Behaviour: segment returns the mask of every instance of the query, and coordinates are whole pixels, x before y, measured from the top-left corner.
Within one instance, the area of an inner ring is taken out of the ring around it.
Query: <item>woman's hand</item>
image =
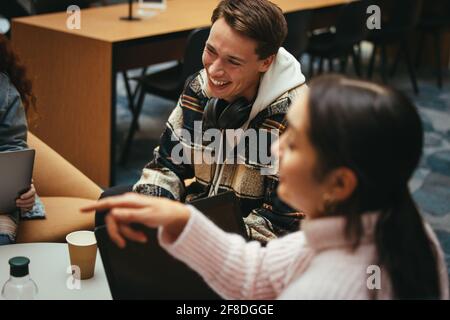
[[[94,204],[81,209],[82,212],[88,212],[96,210],[110,210],[105,219],[107,230],[112,240],[121,248],[125,247],[126,243],[125,238],[135,241],[142,242],[146,242],[147,238],[143,232],[135,230],[129,225],[133,223],[139,223],[151,228],[164,227],[164,241],[171,242],[175,241],[183,230],[190,216],[190,212],[186,205],[181,203],[164,198],[146,196],[135,193],[127,193],[120,196],[110,197],[100,200]]]
[[[31,184],[30,189],[21,195],[16,201],[16,206],[21,209],[22,212],[26,212],[31,210],[33,208],[35,201],[36,196],[36,192],[35,188],[33,184]]]

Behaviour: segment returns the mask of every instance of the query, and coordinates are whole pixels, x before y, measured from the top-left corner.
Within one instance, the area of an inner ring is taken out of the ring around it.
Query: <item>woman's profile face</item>
[[[295,209],[304,212],[310,218],[314,218],[319,214],[319,210],[325,190],[325,184],[317,181],[314,174],[317,166],[317,154],[309,140],[308,133],[309,122],[308,107],[308,94],[301,96],[292,106],[289,111],[287,116],[288,122],[288,127],[277,143],[273,147],[273,152],[279,153],[279,183],[277,191],[280,198],[289,205]]]

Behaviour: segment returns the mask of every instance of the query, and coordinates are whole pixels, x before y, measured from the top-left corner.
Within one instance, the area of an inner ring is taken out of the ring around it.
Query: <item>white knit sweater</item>
[[[375,279],[376,267],[371,267],[377,259],[373,239],[373,233],[378,213],[369,213],[362,216],[364,235],[360,246],[354,251],[350,252],[350,244],[344,236],[344,217],[330,217],[303,221],[302,230],[279,239],[271,240],[265,248],[255,241],[247,243],[241,236],[225,233],[194,208],[190,207],[191,217],[183,232],[173,244],[164,243],[163,238],[164,229],[159,230],[159,242],[170,254],[184,262],[201,275],[209,285],[223,297],[227,299],[370,299],[368,284],[378,284]],[[438,254],[439,270],[443,299],[448,299],[449,295],[447,271],[440,246],[430,227],[426,225],[430,238],[436,246]],[[378,298],[387,299],[392,297],[389,277],[382,268],[380,274],[380,286],[376,293]]]

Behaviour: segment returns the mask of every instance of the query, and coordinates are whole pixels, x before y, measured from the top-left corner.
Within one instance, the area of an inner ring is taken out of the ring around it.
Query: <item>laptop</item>
[[[32,177],[35,154],[35,150],[31,149],[27,149],[25,150],[0,152],[0,213],[8,213],[14,211],[16,208],[16,199],[30,188]]]
[[[199,275],[183,263],[170,256],[165,250],[160,247],[156,237],[158,231],[141,226],[134,226],[146,233],[149,240],[146,244],[128,241],[125,249],[120,249],[110,239],[105,226],[95,228],[98,246],[113,299],[161,299],[168,300],[172,299],[183,300],[201,299],[206,300],[220,298],[203,280]],[[201,211],[225,231],[239,234],[247,238],[246,230],[242,217],[238,200],[232,191],[196,201],[190,203]]]

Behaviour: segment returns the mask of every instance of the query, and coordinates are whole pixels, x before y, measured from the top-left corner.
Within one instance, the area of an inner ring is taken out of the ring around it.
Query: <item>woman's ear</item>
[[[334,200],[338,202],[342,202],[346,200],[351,197],[356,188],[358,184],[358,180],[356,175],[353,170],[346,167],[341,167],[334,170],[331,174],[329,178],[329,186],[330,194],[334,199]]]

